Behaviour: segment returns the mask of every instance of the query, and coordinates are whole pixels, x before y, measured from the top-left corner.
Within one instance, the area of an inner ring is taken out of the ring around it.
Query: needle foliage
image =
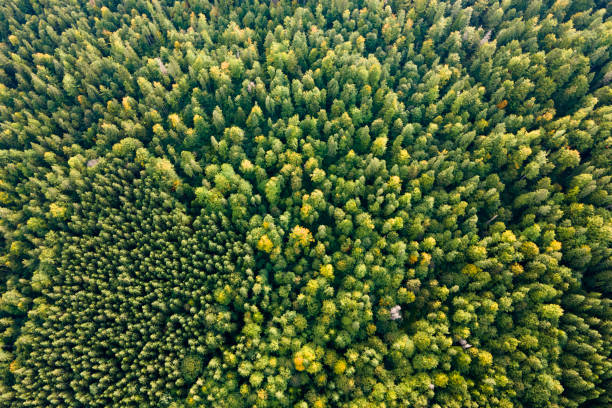
[[[610,407],[612,392],[612,17],[606,1],[500,0],[327,0],[323,1],[141,0],[4,0],[0,4],[0,405],[15,407],[326,407],[545,408]]]

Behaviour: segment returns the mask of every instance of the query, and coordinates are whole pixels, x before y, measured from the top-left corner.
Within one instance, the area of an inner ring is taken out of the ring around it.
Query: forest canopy
[[[271,0],[5,0],[0,3],[0,407],[266,407],[603,408],[612,406],[612,7],[602,0]]]

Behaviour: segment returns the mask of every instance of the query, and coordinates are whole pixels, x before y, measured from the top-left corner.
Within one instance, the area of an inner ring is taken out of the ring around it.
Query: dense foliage
[[[361,407],[610,407],[612,396],[612,11],[605,1],[501,0],[464,1],[386,0],[264,1],[200,0],[5,0],[0,7],[0,405],[32,407]]]

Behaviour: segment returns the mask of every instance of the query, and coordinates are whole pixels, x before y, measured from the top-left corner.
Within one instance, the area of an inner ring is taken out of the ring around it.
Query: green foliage
[[[180,367],[181,373],[183,377],[187,383],[191,383],[195,381],[200,373],[203,365],[202,358],[197,355],[191,354],[186,356],[182,359]]]
[[[0,405],[38,407],[58,406],[369,407],[607,407],[611,405],[612,177],[611,10],[598,1],[425,1],[379,0],[269,1],[148,1],[27,2],[10,0],[0,3],[0,379]]]

